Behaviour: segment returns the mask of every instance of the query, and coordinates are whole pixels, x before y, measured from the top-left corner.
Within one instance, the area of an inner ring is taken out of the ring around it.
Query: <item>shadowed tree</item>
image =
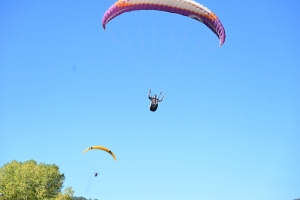
[[[73,197],[73,200],[88,200],[86,198],[82,197]]]

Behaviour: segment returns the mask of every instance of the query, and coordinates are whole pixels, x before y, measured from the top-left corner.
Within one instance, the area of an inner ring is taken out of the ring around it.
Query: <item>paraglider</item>
[[[208,28],[218,37],[219,41],[219,46],[222,46],[225,42],[226,36],[225,29],[223,25],[217,15],[209,9],[195,0],[119,0],[116,2],[107,9],[102,18],[102,24],[104,31],[106,28],[108,23],[119,16],[124,14],[128,12],[143,11],[148,10],[159,11],[168,13],[172,13],[193,19],[204,24]],[[150,107],[150,111],[155,112],[158,107],[158,103],[162,101],[164,96],[160,99],[155,95],[152,97],[149,90],[148,97],[151,101]],[[193,37],[192,40],[197,40],[199,37]],[[152,39],[155,31],[153,30]],[[176,58],[174,63],[177,63]],[[177,55],[180,52],[179,49]],[[172,73],[169,74],[173,75]],[[141,35],[142,38],[142,32]]]
[[[82,154],[83,154],[90,150],[95,150],[93,149],[97,150],[101,150],[105,151],[111,155],[114,159],[116,162],[116,156],[115,155],[112,151],[107,148],[103,146],[92,146],[84,150]]]
[[[219,39],[220,47],[225,41],[225,36],[226,38],[225,30],[221,22],[215,14],[210,10],[204,6],[194,0],[119,0],[111,6],[104,14],[102,21],[102,25],[104,29],[105,29],[108,22],[118,16],[124,13],[133,11],[142,10],[154,10],[161,11],[178,14],[188,17],[192,18],[204,24],[216,34]]]
[[[151,101],[150,106],[150,111],[155,112],[157,110],[158,106],[158,102],[161,102],[163,100],[164,96],[163,94],[161,100],[155,93],[152,97],[151,94],[151,88],[148,92],[148,97],[150,100]],[[161,91],[160,96],[162,93]]]

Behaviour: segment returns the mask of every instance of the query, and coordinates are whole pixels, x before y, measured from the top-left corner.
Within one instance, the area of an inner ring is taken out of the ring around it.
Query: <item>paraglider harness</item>
[[[163,100],[164,96],[161,91],[160,94],[158,98],[153,98],[151,95],[151,89],[149,89],[148,93],[148,97],[151,101],[150,106],[150,111],[155,112],[157,110],[158,106],[158,102],[161,102]],[[162,99],[160,99],[160,97],[162,94]],[[156,95],[153,96],[157,97]]]

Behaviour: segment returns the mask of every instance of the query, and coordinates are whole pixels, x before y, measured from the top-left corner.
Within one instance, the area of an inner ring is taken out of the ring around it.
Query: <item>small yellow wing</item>
[[[90,150],[95,150],[93,149],[97,150],[101,150],[105,151],[111,155],[114,159],[116,162],[116,156],[115,155],[112,151],[107,148],[103,146],[92,146],[84,150],[82,154],[83,154]]]

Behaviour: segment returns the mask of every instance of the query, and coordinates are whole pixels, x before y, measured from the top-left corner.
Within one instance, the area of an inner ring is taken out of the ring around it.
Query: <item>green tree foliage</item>
[[[63,192],[61,191],[65,178],[64,174],[60,174],[58,166],[41,163],[42,164],[37,164],[37,162],[33,160],[29,160],[31,161],[21,162],[13,161],[4,165],[4,166],[0,168],[0,193],[5,194],[1,199],[9,200],[13,199],[24,200],[71,200],[74,192],[71,187],[67,187]]]

